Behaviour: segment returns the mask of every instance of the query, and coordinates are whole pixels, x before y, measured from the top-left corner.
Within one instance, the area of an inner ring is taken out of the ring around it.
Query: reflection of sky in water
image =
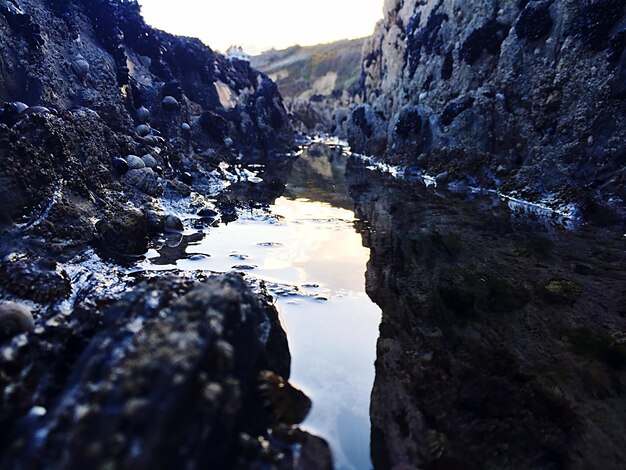
[[[177,260],[176,267],[183,270],[205,269],[222,272],[234,269],[243,271],[272,283],[299,287],[295,296],[292,288],[287,295],[276,295],[288,335],[292,359],[292,382],[305,390],[314,401],[314,408],[302,427],[327,439],[332,446],[336,468],[361,469],[371,467],[369,456],[369,405],[374,376],[374,363],[380,311],[365,293],[365,271],[370,251],[362,246],[360,236],[353,228],[354,213],[328,204],[301,199],[280,198],[270,209],[276,217],[243,214],[236,222],[210,230],[202,241],[187,248],[187,253],[202,253],[210,256]],[[152,266],[148,269],[170,269],[174,265]]]

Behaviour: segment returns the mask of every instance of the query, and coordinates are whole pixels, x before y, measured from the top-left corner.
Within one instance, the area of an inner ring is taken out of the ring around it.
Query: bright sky
[[[272,47],[280,49],[296,44],[310,45],[342,39],[350,39],[372,35],[375,23],[382,17],[383,0],[176,0],[139,0],[145,20],[148,24],[171,33],[199,38],[214,49],[225,51],[231,44],[242,45],[247,52],[255,54]]]

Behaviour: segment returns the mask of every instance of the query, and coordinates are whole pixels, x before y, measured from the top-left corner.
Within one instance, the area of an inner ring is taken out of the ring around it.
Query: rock
[[[381,157],[387,163],[404,167],[417,167],[429,173],[435,171],[461,172],[481,187],[494,190],[500,186],[498,167],[515,153],[520,162],[507,168],[506,191],[524,191],[535,203],[547,192],[554,200],[583,206],[587,197],[624,206],[624,197],[613,187],[599,188],[598,180],[606,181],[619,174],[623,165],[612,157],[615,151],[610,142],[626,140],[626,110],[622,105],[625,62],[624,0],[601,0],[577,3],[571,8],[566,0],[541,0],[510,2],[496,1],[489,12],[479,3],[459,10],[454,2],[407,0],[387,0],[384,17],[364,46],[361,76],[362,104],[354,108],[348,133],[350,145],[355,152]],[[418,122],[429,123],[432,136],[422,142]],[[424,107],[419,121],[408,116],[416,113],[416,102]],[[388,140],[383,143],[379,129],[388,127]],[[547,80],[556,68],[562,80]],[[582,139],[593,143],[579,148]],[[578,115],[586,115],[588,119],[575,120]]]
[[[256,429],[265,434],[270,423],[263,419],[263,401],[256,388],[256,377],[261,370],[268,369],[277,374],[288,374],[289,358],[286,337],[268,295],[262,291],[261,298],[254,296],[239,275],[214,276],[204,283],[190,282],[172,278],[141,284],[132,292],[125,295],[104,311],[102,326],[80,351],[73,365],[75,370],[63,377],[57,399],[45,403],[45,412],[33,420],[20,420],[8,433],[12,439],[9,452],[3,455],[3,463],[12,468],[36,466],[36,462],[44,461],[51,467],[68,466],[81,469],[104,461],[118,468],[133,466],[152,468],[168,463],[185,462],[193,467],[216,468],[241,456],[237,447],[237,436],[245,429]],[[287,458],[296,458],[288,446],[279,447]],[[32,447],[38,435],[40,445]],[[60,444],[64,452],[56,452]]]
[[[564,279],[555,279],[546,283],[543,287],[541,292],[544,297],[553,303],[574,304],[583,293],[582,287],[578,284],[572,281]]]
[[[105,218],[98,221],[95,226],[97,232],[104,246],[115,252],[125,255],[139,255],[147,252],[149,239],[148,234],[148,222],[144,214],[135,209],[124,209],[116,212]]]
[[[186,122],[181,124],[181,130],[184,132],[190,132],[191,130],[191,126],[187,123]]]

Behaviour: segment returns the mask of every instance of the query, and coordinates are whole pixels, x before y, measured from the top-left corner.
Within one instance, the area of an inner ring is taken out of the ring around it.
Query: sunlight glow
[[[372,33],[376,22],[382,18],[382,0],[275,0],[231,0],[227,1],[195,0],[139,0],[146,23],[173,34],[197,37],[214,49],[224,51],[231,45],[241,45],[249,54],[255,54],[273,47],[279,49],[297,44],[309,45],[368,36]]]

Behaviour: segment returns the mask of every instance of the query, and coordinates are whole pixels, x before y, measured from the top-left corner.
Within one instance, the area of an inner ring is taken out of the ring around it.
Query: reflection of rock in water
[[[294,164],[284,196],[295,199],[304,198],[328,203],[336,207],[353,210],[353,200],[348,196],[345,187],[345,171],[347,158],[345,154],[345,148],[338,145],[331,145],[324,143],[314,143],[305,148],[301,156]]]
[[[530,221],[513,220],[504,204],[487,204],[408,185],[360,168],[355,160],[350,162],[348,178],[365,244],[372,249],[367,274],[367,292],[383,309],[371,411],[374,459],[379,469],[407,462],[430,468],[617,468],[624,459],[626,406],[623,397],[626,363],[625,309],[626,281],[625,257],[622,235],[603,232],[587,227],[576,233]]]

